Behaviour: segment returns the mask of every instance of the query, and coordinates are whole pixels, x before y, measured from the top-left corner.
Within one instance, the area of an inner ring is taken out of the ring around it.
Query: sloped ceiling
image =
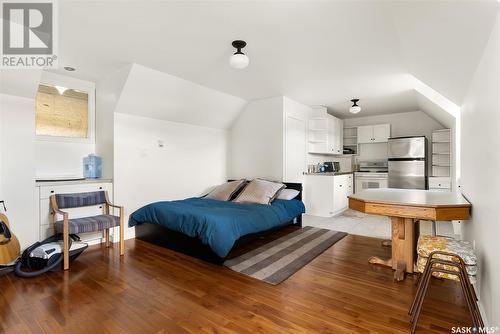
[[[42,73],[42,70],[14,70],[10,69],[6,70],[0,70],[0,93],[10,95],[19,96],[27,98],[35,98]]]
[[[247,100],[283,95],[306,104],[328,106],[332,112],[342,114],[351,98],[360,98],[365,115],[415,110],[421,108],[418,97],[406,77],[411,74],[459,105],[485,46],[500,4],[496,0],[473,1],[201,1],[128,2],[116,1],[63,1],[59,1],[59,64],[77,67],[74,75],[87,80],[98,81],[127,64],[135,63]],[[229,67],[228,58],[234,51],[230,44],[233,39],[244,39],[249,43],[245,50],[250,58],[250,66],[244,70],[235,70]]]
[[[229,127],[247,102],[245,100],[225,93],[220,92],[168,74],[139,65],[134,63],[130,68],[127,79],[124,85],[115,109],[115,112],[196,125],[225,129]]]
[[[496,1],[419,1],[384,4],[392,18],[399,38],[400,46],[406,62],[408,71],[456,104],[461,105],[473,75],[478,65],[494,25],[499,6]]]

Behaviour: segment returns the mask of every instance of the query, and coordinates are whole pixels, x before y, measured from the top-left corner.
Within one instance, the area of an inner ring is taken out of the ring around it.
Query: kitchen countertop
[[[110,183],[114,181],[111,179],[97,178],[99,179],[84,179],[62,180],[57,180],[43,181],[37,180],[36,182],[36,186],[57,186],[64,185],[83,184],[104,183]]]
[[[325,172],[321,173],[305,173],[305,175],[323,176],[335,176],[339,175],[354,174],[354,172]]]
[[[348,197],[351,199],[369,203],[413,206],[430,207],[470,207],[471,205],[462,195],[460,192],[448,192],[427,190],[405,189],[396,189],[389,188],[385,189],[367,189]]]

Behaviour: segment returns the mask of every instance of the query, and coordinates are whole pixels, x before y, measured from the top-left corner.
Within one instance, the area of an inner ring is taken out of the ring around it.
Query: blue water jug
[[[100,178],[102,175],[102,158],[93,154],[89,154],[88,156],[83,158],[83,167],[84,171],[83,173],[85,178]]]

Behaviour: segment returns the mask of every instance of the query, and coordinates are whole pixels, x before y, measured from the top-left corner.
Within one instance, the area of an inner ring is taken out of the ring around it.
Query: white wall
[[[425,135],[429,142],[429,155],[431,151],[431,145],[432,131],[445,128],[442,124],[432,118],[422,111],[409,112],[365,117],[349,118],[344,120],[344,127],[381,124],[391,124],[391,137],[419,135]],[[359,154],[357,158],[358,161],[378,159],[387,159],[387,146],[384,142],[377,144],[361,144]],[[431,168],[429,163],[429,174]]]
[[[35,155],[34,148],[35,126],[35,99],[2,94],[0,94],[0,153],[0,163],[1,167],[0,182],[0,193],[5,201],[8,209],[7,214],[11,223],[13,232],[17,235],[22,247],[26,247],[36,241],[38,234],[38,223],[35,212]]]
[[[91,138],[87,139],[72,139],[68,141],[64,138],[37,139],[35,143],[35,150],[36,154],[35,158],[36,174],[36,178],[67,177],[83,177],[83,157],[91,153],[95,153],[95,123],[94,119],[95,115],[95,83],[49,72],[43,72],[39,82],[51,85],[57,85],[69,88],[78,89],[87,92],[89,99],[88,101],[89,115],[92,119],[89,125],[89,133],[91,133]],[[35,89],[34,94],[37,94]]]
[[[103,178],[113,179],[114,161],[114,113],[123,89],[129,74],[132,65],[128,65],[112,74],[108,77],[100,81],[96,85],[96,154],[102,158],[102,168]]]
[[[65,177],[69,178],[76,177],[83,177],[83,157],[91,153],[95,153],[95,144],[75,143],[36,140],[35,161],[37,179],[42,178],[52,178]]]
[[[230,178],[245,178],[249,179],[258,177],[273,180],[281,180],[283,176],[283,118],[284,98],[282,96],[252,101],[250,101],[235,121],[230,131],[230,150],[229,173]]]
[[[500,154],[498,150],[500,146],[500,96],[499,92],[500,82],[500,14],[496,19],[496,24],[475,75],[462,108],[461,117],[461,134],[462,138],[461,149],[461,188],[463,193],[472,203],[472,217],[470,221],[464,223],[464,237],[468,240],[475,240],[476,250],[479,257],[479,273],[480,301],[490,326],[498,326],[500,322],[500,261],[498,255],[500,251],[500,225],[499,221],[500,213]]]
[[[216,129],[116,113],[115,118],[114,141],[114,201],[119,205],[124,205],[126,216],[145,204],[163,200],[173,200],[202,195],[213,186],[225,182],[227,174],[226,168],[227,160],[227,130]],[[133,237],[131,229],[125,233],[127,237]],[[164,148],[158,146],[159,141],[163,142]]]

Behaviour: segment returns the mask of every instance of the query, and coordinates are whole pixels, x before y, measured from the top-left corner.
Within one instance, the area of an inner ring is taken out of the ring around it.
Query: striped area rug
[[[233,270],[274,285],[279,284],[312,260],[317,256],[347,235],[347,233],[312,227],[305,227],[273,241],[238,257],[225,261],[224,265]]]

